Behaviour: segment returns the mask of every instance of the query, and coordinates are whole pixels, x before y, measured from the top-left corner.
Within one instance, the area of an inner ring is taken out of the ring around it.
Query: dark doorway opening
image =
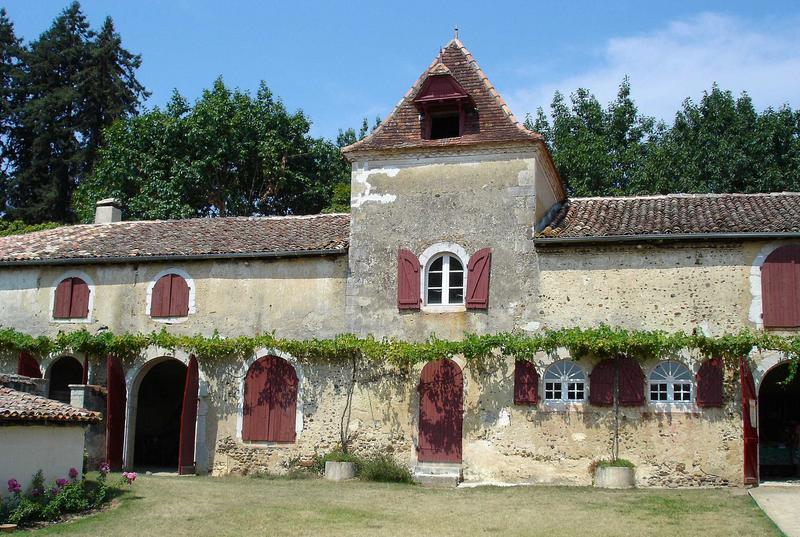
[[[49,398],[66,403],[70,403],[71,399],[71,391],[69,387],[70,384],[82,384],[83,380],[83,366],[76,358],[69,356],[65,356],[56,360],[50,368],[49,375]]]
[[[178,461],[180,438],[182,401],[187,367],[178,360],[168,360],[156,365],[145,374],[138,391],[135,431],[134,458],[134,465],[139,468],[144,467],[174,471],[178,468]]]
[[[762,479],[788,479],[800,477],[800,374],[789,383],[784,382],[789,372],[789,363],[778,366],[769,371],[762,381],[759,391],[758,403],[759,411],[759,452],[760,474]]]

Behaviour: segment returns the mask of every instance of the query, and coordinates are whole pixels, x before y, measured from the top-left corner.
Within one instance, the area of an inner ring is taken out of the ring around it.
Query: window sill
[[[296,441],[279,442],[275,441],[247,441],[239,439],[240,443],[245,446],[259,449],[282,448],[291,448],[296,446]]]
[[[585,411],[589,405],[588,401],[560,401],[546,400],[541,402],[541,409],[544,411]]]
[[[93,319],[89,318],[61,319],[50,318],[50,323],[63,324],[91,324],[93,321]]]
[[[458,313],[466,311],[466,305],[423,305],[420,310],[424,313]]]
[[[676,413],[699,413],[701,409],[697,406],[695,402],[647,402],[647,409],[655,413],[661,413],[665,414]]]
[[[149,316],[152,321],[160,323],[169,324],[177,324],[185,322],[189,319],[189,316],[181,317],[155,317]]]

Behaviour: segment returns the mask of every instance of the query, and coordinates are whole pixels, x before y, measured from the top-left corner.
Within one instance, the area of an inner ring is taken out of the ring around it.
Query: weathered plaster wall
[[[545,178],[537,178],[537,149],[532,146],[496,149],[491,152],[455,152],[447,154],[410,155],[359,160],[353,163],[351,240],[349,257],[350,267],[347,289],[347,323],[352,332],[381,336],[399,336],[412,340],[424,339],[432,334],[447,338],[457,338],[468,332],[484,333],[511,330],[527,323],[534,312],[530,308],[536,297],[535,278],[531,278],[536,262],[531,235],[535,217],[535,184]],[[397,251],[404,247],[419,255],[430,246],[441,242],[457,243],[470,255],[484,247],[492,247],[492,275],[490,289],[490,313],[466,311],[446,314],[418,312],[398,313],[396,302]]]
[[[166,325],[174,333],[211,335],[216,329],[223,336],[250,335],[273,331],[281,336],[298,338],[327,337],[344,331],[344,295],[347,261],[345,256],[307,257],[266,260],[226,260],[159,263],[24,267],[0,268],[0,326],[11,326],[32,334],[56,335],[61,330],[85,328],[92,332],[103,326],[116,333],[158,331]],[[195,288],[195,311],[184,321],[169,324],[150,318],[147,303],[148,288],[156,275],[172,267],[185,271],[192,278]],[[83,271],[94,283],[93,309],[90,313],[91,322],[67,322],[51,320],[53,291],[63,275],[75,270]]]

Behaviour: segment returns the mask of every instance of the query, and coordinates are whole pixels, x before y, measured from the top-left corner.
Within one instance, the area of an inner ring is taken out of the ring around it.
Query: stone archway
[[[760,475],[762,480],[779,479],[795,479],[800,477],[800,375],[796,376],[791,382],[785,383],[790,367],[789,362],[782,362],[769,369],[762,378],[759,386],[758,403],[759,459]]]
[[[84,366],[75,358],[71,356],[63,356],[56,359],[49,367],[46,376],[49,381],[48,394],[49,398],[69,404],[71,400],[70,384],[82,384],[84,376]]]
[[[132,383],[130,391],[133,397],[129,409],[128,464],[138,468],[152,468],[173,471],[178,470],[178,459],[180,443],[181,414],[187,366],[179,360],[172,358],[161,358],[149,363],[141,370]]]

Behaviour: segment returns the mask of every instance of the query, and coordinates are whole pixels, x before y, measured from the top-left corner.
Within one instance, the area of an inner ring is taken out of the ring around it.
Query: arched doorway
[[[48,372],[49,382],[49,398],[66,403],[70,403],[71,399],[71,391],[69,387],[70,384],[83,384],[83,366],[76,358],[69,356],[64,356],[57,359],[50,367]]]
[[[758,405],[759,457],[760,475],[763,480],[800,478],[800,375],[796,376],[791,382],[785,383],[789,370],[789,363],[782,363],[770,370],[763,378],[759,388]]]
[[[462,458],[463,385],[463,377],[459,366],[451,360],[444,359],[428,363],[423,369],[420,380],[419,389],[420,396],[418,458],[419,462],[433,462],[460,463]]]
[[[167,359],[151,367],[144,375],[138,388],[136,404],[135,428],[133,461],[135,467],[176,471],[178,466],[181,426],[181,416],[187,368],[181,361],[174,359]]]

